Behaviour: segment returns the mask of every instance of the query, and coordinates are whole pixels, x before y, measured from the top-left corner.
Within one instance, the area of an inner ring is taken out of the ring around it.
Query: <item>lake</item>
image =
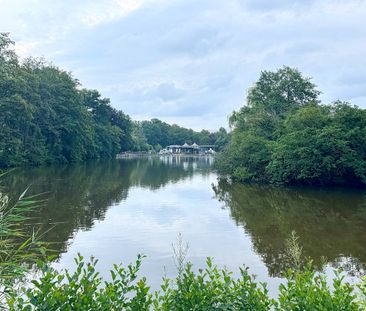
[[[32,224],[27,224],[30,233],[34,226],[46,233],[42,239],[50,242],[56,256],[54,264],[57,268],[73,268],[73,257],[80,253],[87,257],[93,255],[99,259],[98,268],[106,278],[113,263],[128,263],[134,261],[137,254],[146,254],[140,274],[146,275],[150,284],[157,289],[163,275],[176,276],[172,247],[180,233],[189,247],[187,259],[197,267],[202,267],[209,255],[218,264],[236,272],[240,266],[246,265],[259,280],[268,282],[271,294],[275,294],[283,272],[289,266],[284,250],[287,237],[295,230],[303,249],[303,254],[312,258],[317,265],[325,264],[325,269],[330,276],[334,268],[342,267],[346,271],[348,280],[354,282],[365,273],[366,257],[366,192],[361,190],[315,188],[288,188],[233,184],[218,178],[212,167],[213,157],[176,157],[161,157],[97,161],[77,165],[16,169],[4,181],[4,185],[13,194],[19,194],[30,185],[29,194],[43,193],[47,201],[32,214]]]

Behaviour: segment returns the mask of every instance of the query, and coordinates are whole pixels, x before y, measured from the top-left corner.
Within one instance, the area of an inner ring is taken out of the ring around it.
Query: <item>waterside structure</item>
[[[183,145],[172,145],[168,146],[160,151],[160,154],[174,154],[195,155],[206,155],[215,154],[215,151],[217,147],[216,145],[198,145],[194,143],[190,145],[186,143]]]

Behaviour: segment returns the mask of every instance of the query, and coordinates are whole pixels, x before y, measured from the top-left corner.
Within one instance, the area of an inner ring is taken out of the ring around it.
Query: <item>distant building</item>
[[[202,155],[207,154],[213,154],[215,153],[216,145],[198,145],[195,143],[191,144],[193,145],[189,145],[186,143],[183,145],[172,145],[168,146],[159,153],[164,154],[193,154],[191,155],[198,154]]]

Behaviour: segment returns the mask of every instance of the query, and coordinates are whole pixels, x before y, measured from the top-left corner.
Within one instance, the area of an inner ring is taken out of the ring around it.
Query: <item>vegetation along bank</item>
[[[172,144],[194,143],[201,144],[214,144],[222,147],[228,140],[228,134],[224,128],[214,133],[204,130],[198,132],[175,125],[170,125],[157,119],[149,121],[133,121],[128,115],[112,107],[109,99],[103,98],[98,91],[81,88],[80,82],[69,73],[41,59],[30,58],[23,60],[19,59],[13,48],[14,43],[6,33],[0,33],[0,167],[6,167],[26,165],[39,165],[59,163],[70,163],[99,158],[113,158],[118,153],[125,151],[145,151],[154,150],[158,151],[163,147]]]
[[[230,122],[232,129],[231,140],[224,152],[217,158],[216,165],[222,174],[229,175],[232,179],[243,182],[256,182],[293,185],[297,184],[308,185],[332,185],[366,187],[366,110],[353,106],[345,102],[337,101],[330,105],[322,105],[319,99],[320,93],[310,79],[303,76],[298,70],[284,67],[275,72],[267,71],[262,72],[259,79],[248,92],[245,106],[231,115]]]

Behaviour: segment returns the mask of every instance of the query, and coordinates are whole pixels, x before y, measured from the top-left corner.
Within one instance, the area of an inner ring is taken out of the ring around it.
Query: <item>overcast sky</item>
[[[366,1],[354,0],[291,0],[98,0],[93,1],[81,0],[0,0],[0,32],[10,32],[12,39],[16,41],[16,49],[21,56],[43,56],[62,68],[73,72],[85,87],[98,89],[104,97],[110,97],[114,107],[121,109],[135,119],[159,118],[165,121],[199,129],[205,128],[211,130],[227,125],[227,118],[230,113],[244,104],[247,89],[258,79],[261,70],[273,70],[285,65],[296,67],[307,76],[311,76],[322,92],[322,100],[327,103],[338,99],[345,100],[366,108]]]

